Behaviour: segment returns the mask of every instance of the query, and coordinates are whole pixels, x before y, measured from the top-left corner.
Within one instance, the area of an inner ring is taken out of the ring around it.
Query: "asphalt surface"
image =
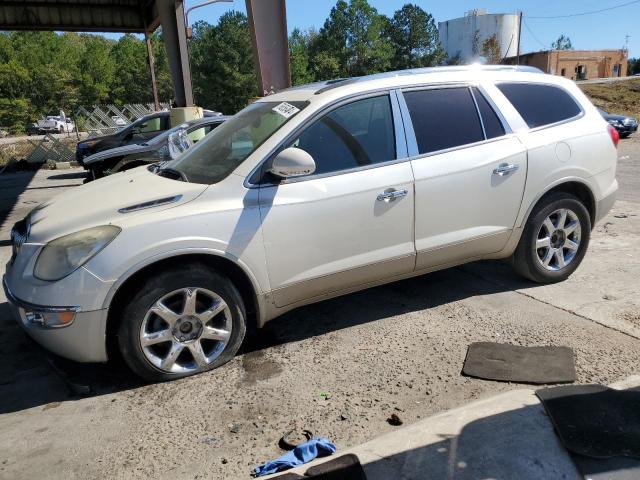
[[[565,345],[574,348],[578,381],[611,384],[639,371],[640,353],[640,138],[622,139],[619,150],[620,201],[594,231],[585,262],[566,283],[540,287],[521,280],[502,262],[479,262],[380,287],[298,309],[266,325],[233,361],[213,372],[166,384],[142,385],[120,364],[80,366],[53,360],[27,338],[9,316],[4,297],[0,297],[0,478],[28,479],[44,475],[50,478],[248,478],[251,467],[281,454],[277,440],[289,430],[304,428],[335,441],[340,451],[394,429],[386,420],[394,412],[406,424],[469,402],[523,386],[468,378],[460,375],[468,344],[478,341],[494,341],[525,345]],[[11,224],[38,203],[82,181],[77,170],[0,175],[0,262],[9,259],[8,232]],[[11,200],[25,187],[15,206]]]

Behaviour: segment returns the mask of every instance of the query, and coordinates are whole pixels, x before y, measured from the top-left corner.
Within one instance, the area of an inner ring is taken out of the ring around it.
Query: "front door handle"
[[[493,174],[495,175],[504,176],[509,174],[509,173],[517,171],[519,169],[519,165],[517,164],[501,163],[498,167],[493,170]]]
[[[408,194],[408,190],[404,189],[400,190],[393,189],[389,189],[377,195],[377,201],[383,201],[388,203],[398,198],[404,197]]]

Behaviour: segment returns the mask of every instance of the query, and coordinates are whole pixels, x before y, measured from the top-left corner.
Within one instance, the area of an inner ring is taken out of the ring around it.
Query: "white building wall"
[[[476,60],[478,55],[481,55],[482,45],[485,40],[496,34],[500,47],[501,53],[503,58],[517,55],[517,48],[519,21],[518,14],[481,14],[477,15],[471,15],[443,22],[439,22],[438,26],[440,41],[449,58],[455,57],[458,53],[463,62],[467,63]],[[474,36],[476,31],[478,32],[478,46],[479,54],[475,55],[473,51]]]

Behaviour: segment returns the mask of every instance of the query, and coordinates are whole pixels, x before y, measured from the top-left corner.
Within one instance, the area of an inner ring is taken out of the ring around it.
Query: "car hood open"
[[[159,176],[151,172],[145,166],[128,171],[115,174],[69,190],[39,206],[31,212],[29,219],[30,229],[28,243],[45,243],[61,236],[99,225],[117,224],[125,219],[144,214],[152,210],[171,208],[191,201],[199,196],[209,185],[188,183]]]

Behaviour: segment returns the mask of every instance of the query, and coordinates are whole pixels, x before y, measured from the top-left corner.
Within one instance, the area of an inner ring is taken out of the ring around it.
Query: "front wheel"
[[[118,342],[123,358],[135,373],[150,381],[166,381],[199,373],[219,367],[233,358],[242,343],[246,329],[246,315],[241,296],[230,280],[210,269],[197,265],[192,265],[187,268],[174,268],[153,276],[142,287],[128,302],[122,313],[122,319],[118,332]]]
[[[539,283],[553,283],[565,280],[575,271],[583,259],[587,249],[590,237],[591,225],[589,213],[584,205],[576,196],[563,192],[559,192],[542,199],[540,203],[535,207],[526,224],[522,235],[513,257],[513,262],[515,270],[524,277]]]

